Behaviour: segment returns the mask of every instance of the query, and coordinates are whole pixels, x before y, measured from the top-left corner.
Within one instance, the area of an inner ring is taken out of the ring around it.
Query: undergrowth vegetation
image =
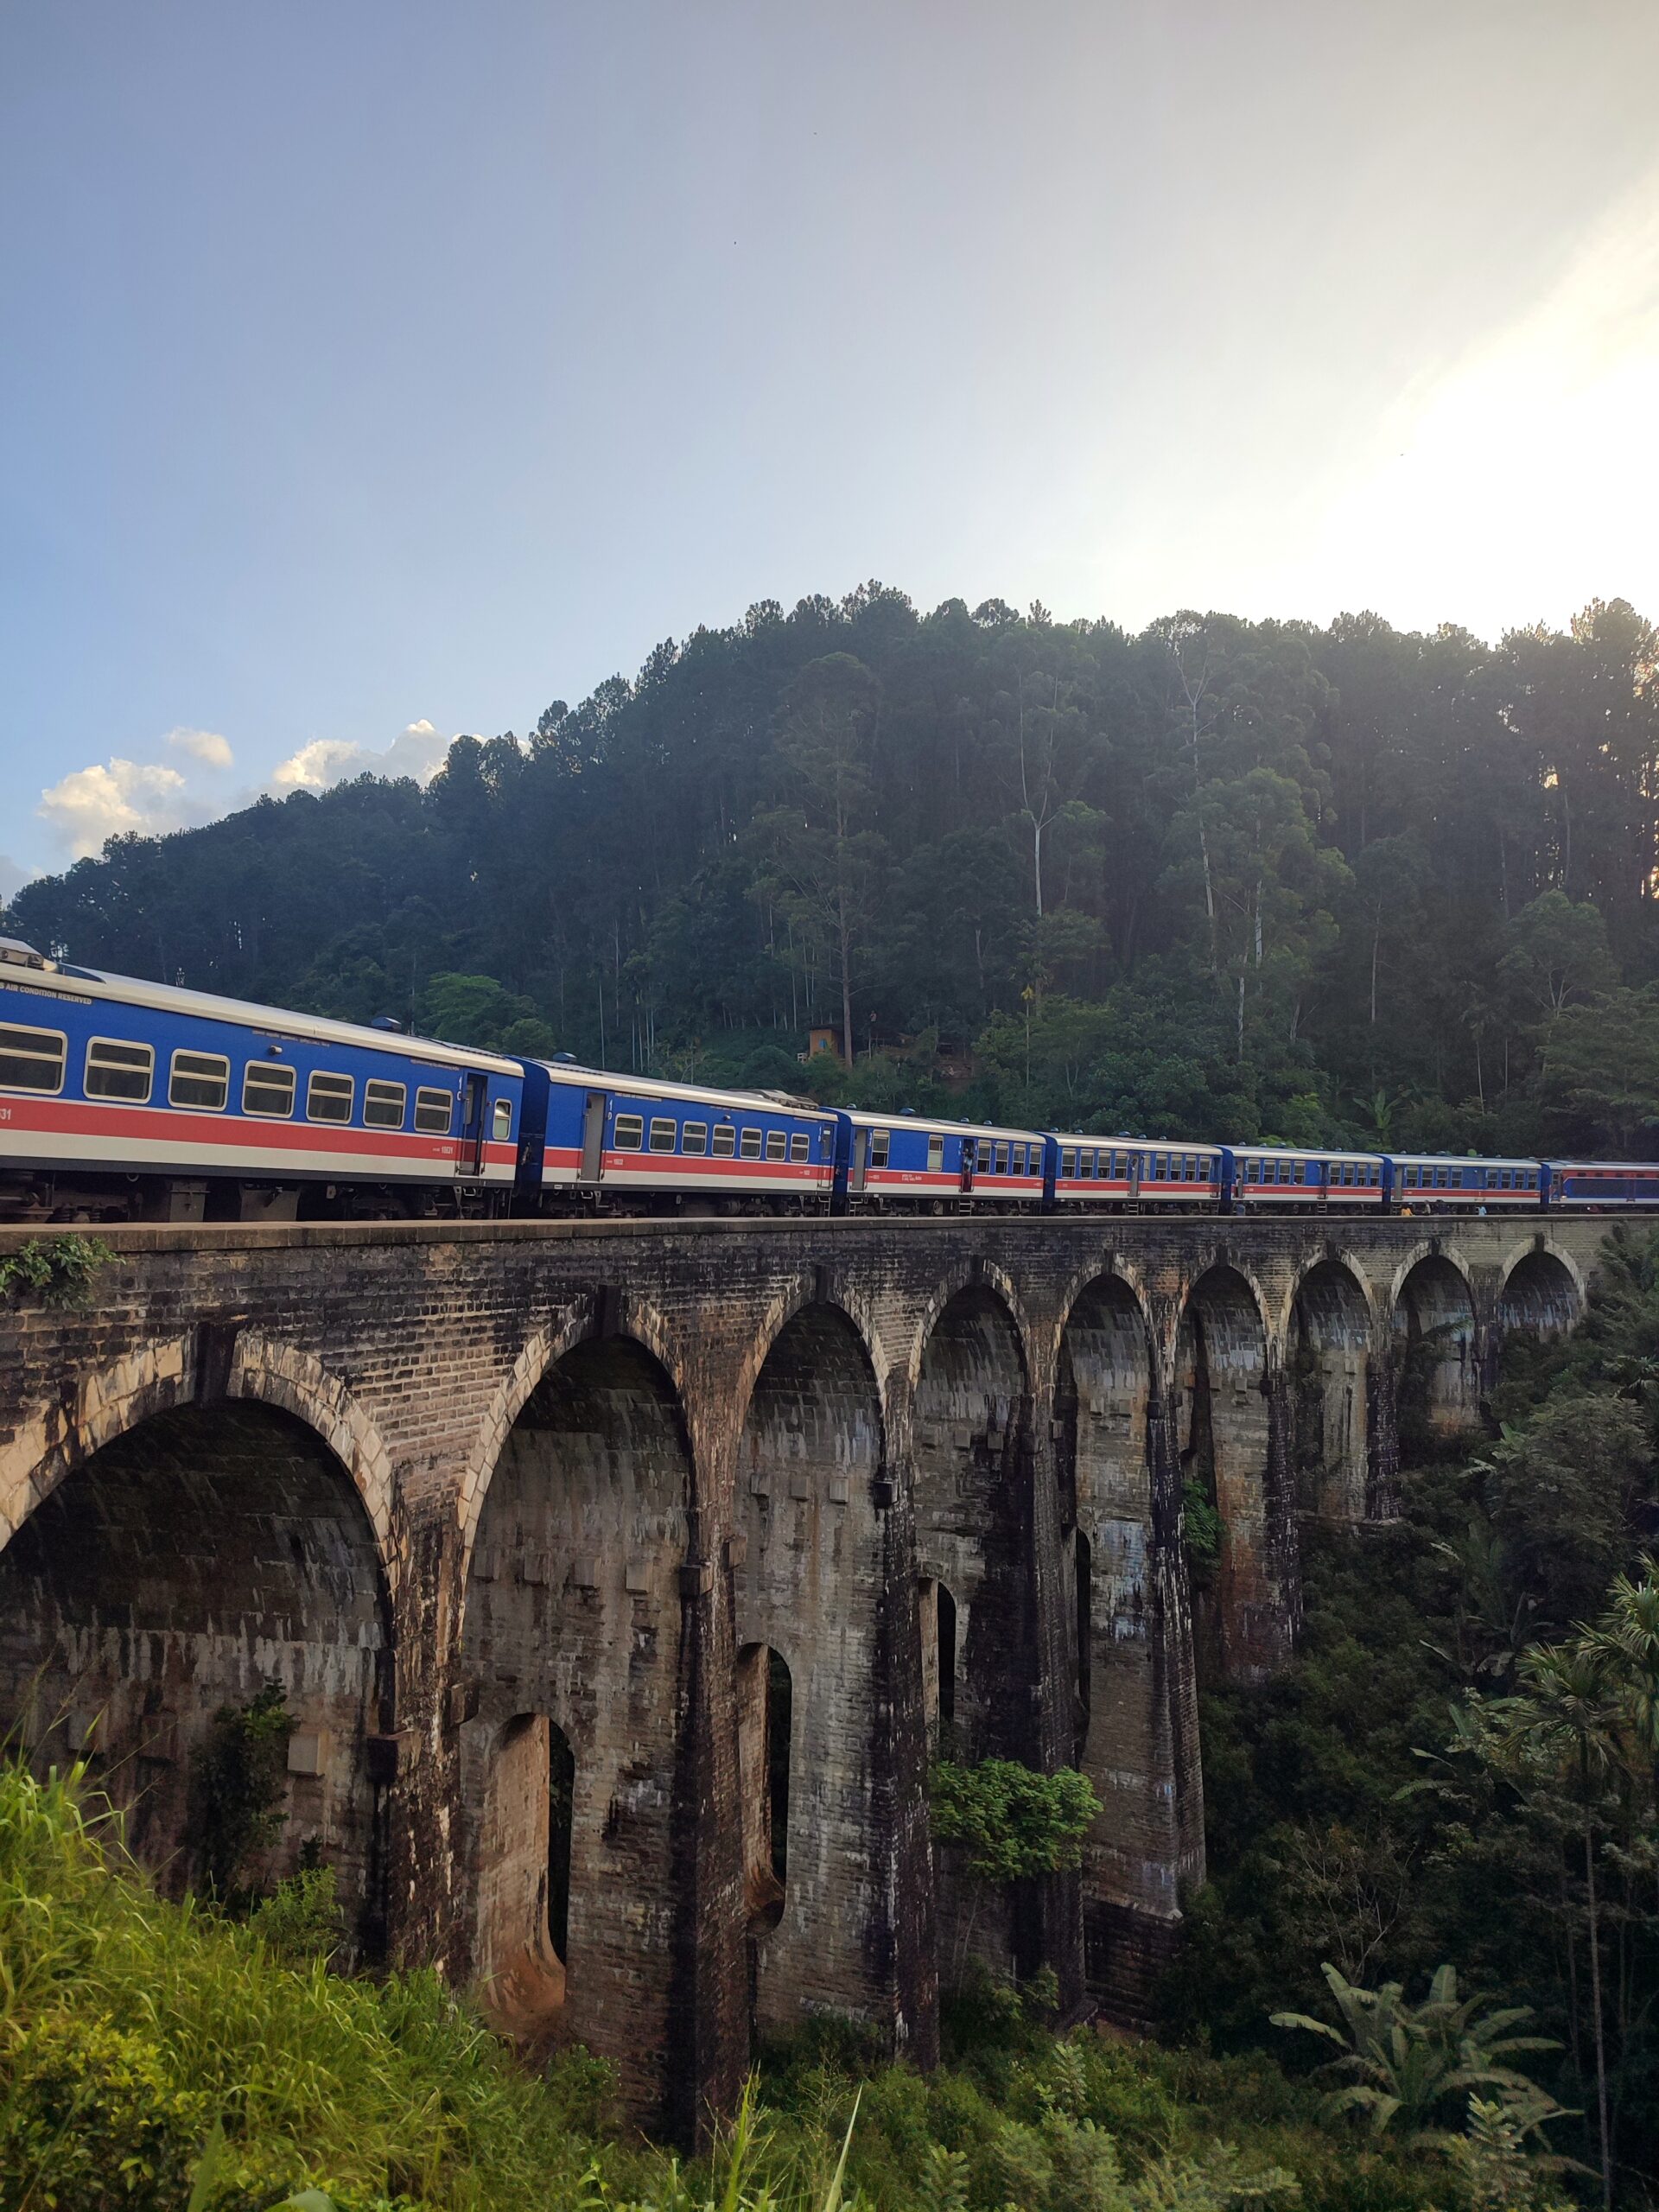
[[[237,1921],[203,1904],[163,1901],[71,1777],[40,1781],[16,1764],[0,1770],[0,2199],[11,2212],[260,2212],[308,2190],[307,2211],[599,2212],[639,2207],[658,2212],[822,2212],[836,2202],[877,2212],[1219,2212],[1255,2203],[1457,2212],[1482,2202],[1458,2158],[1330,2127],[1316,2089],[1292,2082],[1273,2062],[1127,2047],[1089,2031],[1058,2038],[1011,1992],[988,1985],[958,1996],[947,2015],[948,2064],[929,2078],[883,2062],[855,2030],[830,2023],[767,2058],[756,2088],[708,2158],[685,2164],[622,2133],[606,2068],[573,2051],[533,2076],[428,1972],[370,1980],[332,1974],[333,1882],[325,1870],[305,1875]]]

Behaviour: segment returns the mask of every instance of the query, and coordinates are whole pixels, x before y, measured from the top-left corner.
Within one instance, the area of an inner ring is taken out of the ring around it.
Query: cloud
[[[42,792],[38,811],[77,858],[99,853],[108,836],[129,832],[152,835],[182,826],[187,780],[181,772],[162,764],[142,764],[118,756],[105,763],[74,771]]]
[[[216,733],[181,726],[168,733],[166,741],[169,747],[184,753],[213,768],[227,771],[233,764],[233,751],[227,740]]]
[[[407,726],[385,749],[378,751],[346,740],[315,739],[279,764],[272,777],[272,788],[280,793],[300,790],[321,791],[365,772],[387,778],[406,777],[425,785],[442,764],[448,741],[424,718]]]
[[[204,823],[255,801],[257,791],[227,786],[222,779],[236,760],[229,741],[216,732],[181,726],[168,733],[162,743],[173,759],[137,761],[122,755],[73,771],[41,793],[37,812],[73,858],[96,855],[110,836],[124,834],[156,836]],[[448,742],[429,721],[412,722],[381,750],[344,740],[315,739],[280,763],[265,789],[280,798],[302,790],[317,793],[364,772],[427,783],[442,762]],[[0,899],[9,895],[8,862],[0,858]]]

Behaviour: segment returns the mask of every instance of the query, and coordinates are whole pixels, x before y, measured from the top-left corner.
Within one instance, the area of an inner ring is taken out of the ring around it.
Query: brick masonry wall
[[[365,1942],[485,1979],[505,2021],[536,2037],[578,2036],[614,2058],[640,2111],[686,2135],[739,2084],[753,2031],[823,2007],[864,2016],[925,2063],[935,2050],[938,1962],[963,1940],[962,1906],[926,1838],[925,1742],[938,1708],[937,1586],[957,1601],[957,1728],[970,1750],[1085,1766],[1103,1802],[1082,1874],[978,1920],[974,1942],[1135,2020],[1179,1924],[1179,1888],[1203,1872],[1194,1640],[1218,1670],[1257,1675],[1281,1659],[1295,1635],[1297,1504],[1346,1518],[1389,1510],[1398,1380],[1411,1376],[1433,1426],[1474,1416],[1505,1328],[1563,1326],[1578,1309],[1602,1232],[1591,1222],[1185,1223],[1151,1219],[163,1226],[105,1231],[116,1254],[84,1313],[17,1302],[0,1318],[0,1706],[45,1752],[103,1711],[109,1744],[166,1740],[166,1760],[128,1777],[158,1859],[181,1843],[188,1749],[216,1705],[280,1679],[304,1735],[283,1849],[314,1833],[352,1892]],[[788,1866],[781,1912],[756,1912],[755,1766],[739,1757],[754,1648],[780,1653],[792,1684]],[[1194,1605],[1179,1537],[1182,1479],[1211,1485],[1227,1526],[1221,1573]],[[548,1791],[562,1743],[575,1758],[565,1958],[546,1917],[563,1841]]]

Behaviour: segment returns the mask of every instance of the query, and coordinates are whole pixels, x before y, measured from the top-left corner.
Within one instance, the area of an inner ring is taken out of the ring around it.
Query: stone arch
[[[559,1319],[537,1330],[523,1344],[480,1420],[457,1488],[456,1508],[461,1541],[462,1573],[465,1580],[488,1489],[505,1444],[524,1408],[550,1369],[577,1344],[594,1334],[599,1322],[599,1301],[589,1295],[575,1300]],[[679,1403],[685,1404],[684,1382],[673,1341],[662,1316],[652,1303],[630,1293],[620,1297],[613,1332],[634,1338],[651,1353],[667,1375]]]
[[[1041,1765],[1033,1693],[1042,1674],[1035,1616],[1032,1517],[1033,1462],[1028,1372],[1015,1316],[1004,1295],[987,1280],[972,1276],[941,1300],[916,1364],[912,1439],[913,1508],[920,1580],[948,1590],[956,1609],[954,1695],[940,1685],[941,1703],[954,1706],[954,1727],[940,1746],[969,1761],[997,1755]],[[941,1865],[938,1883],[940,1941],[953,1957],[967,1940],[966,1904]],[[1015,1933],[1012,1921],[998,1927],[982,1911],[975,1931],[978,1948],[1005,1968]]]
[[[1513,1259],[1503,1276],[1497,1300],[1497,1321],[1502,1334],[1526,1331],[1541,1338],[1565,1334],[1574,1326],[1585,1310],[1586,1294],[1582,1273],[1570,1256],[1541,1236]]]
[[[1029,1370],[1026,1347],[1033,1340],[1033,1332],[1019,1293],[1011,1277],[997,1263],[982,1259],[963,1265],[936,1287],[928,1300],[912,1341],[906,1368],[907,1388],[912,1400],[920,1384],[924,1363],[945,1311],[966,1293],[982,1290],[1002,1308],[1019,1362],[1022,1387]]]
[[[1219,1259],[1190,1283],[1177,1326],[1173,1402],[1176,1452],[1187,1498],[1187,1554],[1193,1586],[1195,1649],[1200,1677],[1255,1679],[1268,1670],[1285,1646],[1283,1541],[1271,1465],[1274,1439],[1269,1402],[1268,1339],[1264,1306],[1245,1273],[1230,1260]],[[1206,1505],[1220,1523],[1212,1542],[1200,1542],[1200,1513]]]
[[[312,1421],[252,1388],[200,1403],[181,1402],[149,1413],[63,1469],[0,1558],[0,1700],[36,1757],[83,1756],[103,1789],[127,1808],[130,1839],[175,1891],[205,1877],[234,1883],[269,1881],[293,1870],[309,1847],[336,1869],[361,1948],[372,1953],[385,1939],[385,1806],[370,1777],[367,1738],[390,1729],[393,1717],[391,1600],[381,1541],[356,1479]],[[290,1720],[283,1821],[275,1843],[229,1864],[215,1847],[213,1807],[194,1764],[224,1707],[244,1707],[274,1684],[282,1690]],[[243,1379],[272,1381],[272,1370],[255,1357]]]
[[[0,1547],[68,1475],[102,1448],[156,1414],[221,1396],[255,1400],[282,1409],[312,1429],[348,1472],[374,1530],[386,1585],[395,1593],[399,1569],[392,1537],[393,1479],[390,1456],[373,1421],[343,1383],[308,1351],[260,1332],[242,1330],[231,1340],[228,1366],[216,1380],[210,1373],[212,1349],[204,1356],[204,1331],[195,1331],[136,1347],[119,1360],[77,1381],[73,1402],[42,1405],[23,1418],[11,1440],[0,1452]]]
[[[1392,1308],[1398,1432],[1402,1464],[1445,1449],[1478,1422],[1481,1376],[1475,1303],[1468,1272],[1449,1251],[1430,1247],[1398,1271]]]
[[[670,2031],[678,1890],[674,1861],[675,1807],[681,1787],[679,1714],[686,1687],[685,1568],[693,1461],[680,1397],[660,1357],[633,1335],[594,1333],[582,1316],[566,1331],[587,1329],[545,1364],[505,1435],[476,1513],[462,1627],[462,1664],[477,1695],[476,1713],[461,1731],[461,1785],[470,1866],[476,1886],[495,1859],[533,1859],[537,1841],[491,1821],[491,1808],[513,1791],[497,1770],[518,1717],[541,1716],[567,1740],[574,1766],[569,1826],[568,1942],[563,1980],[526,1976],[545,2012],[531,2024],[506,2009],[507,2025],[578,2038],[614,2062],[633,2101],[664,2110],[684,2056]],[[536,1802],[518,1792],[522,1821],[536,1821]]]
[[[756,1948],[752,1982],[757,2024],[770,2031],[799,2020],[804,1997],[863,2017],[888,1998],[890,1903],[882,1873],[892,1840],[880,1832],[892,1817],[892,1700],[879,1688],[892,1669],[883,1513],[875,1486],[885,1480],[886,1439],[877,1376],[863,1333],[839,1304],[800,1302],[772,1337],[746,1406],[738,1450],[734,1599],[737,1645],[776,1652],[789,1669],[793,1730],[789,1908],[782,1920],[751,1922]]]
[[[1103,1807],[1084,1844],[1082,1890],[1085,1960],[1091,1985],[1103,1985],[1126,1910],[1144,1902],[1146,1809],[1166,1768],[1154,1465],[1154,1436],[1160,1413],[1152,1327],[1145,1306],[1126,1278],[1114,1270],[1085,1281],[1070,1303],[1058,1345],[1055,1403],[1064,1566],[1070,1578],[1067,1639],[1075,1666],[1074,1762],[1088,1777]]]
[[[1306,1265],[1293,1288],[1284,1335],[1290,1398],[1292,1471],[1297,1507],[1334,1521],[1358,1521],[1370,1510],[1373,1316],[1362,1274],[1351,1261],[1332,1251]]]

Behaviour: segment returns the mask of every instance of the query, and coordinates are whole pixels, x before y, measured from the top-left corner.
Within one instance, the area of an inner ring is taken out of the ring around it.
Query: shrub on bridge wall
[[[91,1303],[92,1280],[99,1269],[115,1257],[112,1249],[100,1238],[62,1235],[50,1239],[32,1239],[13,1254],[0,1255],[0,1297],[10,1300],[32,1295],[46,1306],[70,1309],[82,1308]]]

